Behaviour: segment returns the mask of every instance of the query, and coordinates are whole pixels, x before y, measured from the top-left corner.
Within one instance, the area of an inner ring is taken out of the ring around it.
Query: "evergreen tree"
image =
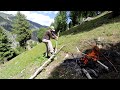
[[[61,31],[65,31],[67,28],[67,16],[66,11],[60,11],[55,18],[54,27],[55,25],[56,32]]]
[[[29,30],[30,26],[30,23],[26,20],[26,16],[23,14],[21,14],[18,10],[16,17],[16,18],[13,23],[12,27],[14,27],[12,29],[14,34],[16,34],[17,35],[16,40],[19,42],[20,46],[24,47],[26,45],[26,41],[30,39],[31,37],[31,31]]]
[[[80,22],[83,18],[92,17],[98,15],[98,11],[70,11],[69,16],[71,20],[72,26],[74,26],[80,23]]]
[[[0,61],[3,62],[5,60],[10,60],[15,54],[10,45],[11,45],[11,44],[8,39],[6,35],[4,33],[2,27],[0,27]]]
[[[79,14],[78,11],[70,11],[70,12],[69,16],[72,21],[72,25],[74,26],[80,22],[78,22],[78,18]]]

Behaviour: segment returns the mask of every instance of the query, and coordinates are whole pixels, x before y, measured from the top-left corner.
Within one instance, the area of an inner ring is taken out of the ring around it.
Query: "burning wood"
[[[82,70],[88,79],[92,79],[92,78],[86,69],[82,68]]]
[[[92,50],[92,52],[87,56],[91,56],[94,57],[94,58],[91,59],[96,60],[95,57],[96,57],[98,56],[99,57],[101,55],[111,64],[116,72],[119,72],[117,70],[110,60],[103,55],[100,51],[101,48],[102,50],[102,43],[100,42],[101,40],[100,36],[97,41],[96,39],[96,45],[93,45],[88,42],[87,42],[89,45],[93,47]],[[96,52],[96,56],[95,54]],[[100,59],[96,59],[98,60]],[[100,48],[99,49],[99,47],[100,47]]]
[[[101,41],[101,38],[98,38],[98,42],[97,40],[95,45],[93,45],[88,42],[87,43],[92,46],[92,49],[87,52],[84,53],[79,50],[77,46],[76,48],[78,53],[79,53],[83,56],[79,59],[81,63],[78,64],[84,64],[79,66],[84,66],[82,67],[81,67],[83,72],[86,76],[88,79],[92,79],[92,78],[85,68],[85,67],[89,68],[88,67],[89,62],[96,63],[97,63],[102,66],[102,67],[108,71],[109,71],[109,67],[102,63],[101,61],[106,61],[107,60],[109,62],[116,72],[118,72],[114,65],[112,63],[104,54],[102,54],[101,50],[103,47],[103,46],[100,41]],[[90,68],[88,69],[97,77],[98,76],[94,69]]]
[[[84,48],[88,48],[87,49],[83,49],[83,46],[79,47],[75,47],[76,51],[75,53],[69,53],[69,57],[68,54],[64,54],[66,55],[63,62],[60,66],[60,69],[58,66],[58,75],[64,74],[64,78],[63,76],[62,78],[84,79],[115,79],[119,79],[120,77],[120,72],[115,71],[115,69],[119,71],[120,71],[120,55],[117,53],[120,53],[120,42],[115,43],[113,42],[109,42],[105,41],[103,44],[103,42],[99,42],[99,45],[101,45],[101,48],[91,40],[91,41],[88,42],[91,46],[88,46],[90,45],[84,43]],[[64,70],[61,72],[59,72],[59,70]],[[83,45],[82,41],[81,44],[82,45]],[[92,46],[92,49],[91,47]]]

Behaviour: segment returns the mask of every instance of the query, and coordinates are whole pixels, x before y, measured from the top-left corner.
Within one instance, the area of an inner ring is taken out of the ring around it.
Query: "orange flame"
[[[94,46],[92,50],[90,51],[92,52],[90,52],[84,56],[82,60],[84,61],[84,65],[85,63],[86,65],[91,58],[94,62],[95,61],[99,60],[99,48],[96,46]]]

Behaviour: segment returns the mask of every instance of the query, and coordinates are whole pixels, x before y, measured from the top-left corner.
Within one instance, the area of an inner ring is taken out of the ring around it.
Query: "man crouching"
[[[42,42],[45,43],[46,47],[46,55],[45,55],[48,59],[50,57],[49,54],[49,53],[53,55],[54,54],[54,50],[52,44],[52,42],[50,40],[51,38],[57,40],[58,40],[58,36],[55,34],[55,30],[53,26],[50,26],[50,29],[46,31],[43,37]]]

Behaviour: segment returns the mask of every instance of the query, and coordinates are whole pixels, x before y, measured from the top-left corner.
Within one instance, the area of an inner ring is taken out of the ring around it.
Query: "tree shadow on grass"
[[[111,12],[109,13],[108,13],[96,19],[89,21],[87,21],[78,26],[74,27],[69,30],[62,33],[61,35],[65,35],[74,34],[72,35],[82,32],[80,33],[84,32],[89,31],[98,27],[102,26],[103,24],[107,24],[111,23],[120,22],[120,18],[119,20],[118,17],[114,17],[113,19],[112,15],[113,17],[113,13]],[[116,18],[118,19],[115,19]],[[73,31],[73,29],[74,29],[74,30]]]
[[[120,42],[118,43],[107,43],[106,45],[106,49],[102,49],[101,53],[102,51],[102,55],[103,54],[112,62],[118,71],[119,72],[116,72],[110,63],[106,60],[105,59],[101,60],[102,63],[109,67],[110,71],[108,72],[101,71],[104,69],[102,67],[100,72],[99,70],[99,77],[95,78],[97,77],[93,77],[93,78],[98,79],[120,79]],[[53,70],[48,78],[49,79],[87,79],[85,75],[81,72],[81,68],[77,61],[81,59],[78,59],[82,56],[78,56],[76,57],[64,60],[64,62],[63,62]],[[95,70],[95,67],[92,68]],[[100,68],[97,69],[100,70]],[[100,66],[99,64],[98,66]]]

